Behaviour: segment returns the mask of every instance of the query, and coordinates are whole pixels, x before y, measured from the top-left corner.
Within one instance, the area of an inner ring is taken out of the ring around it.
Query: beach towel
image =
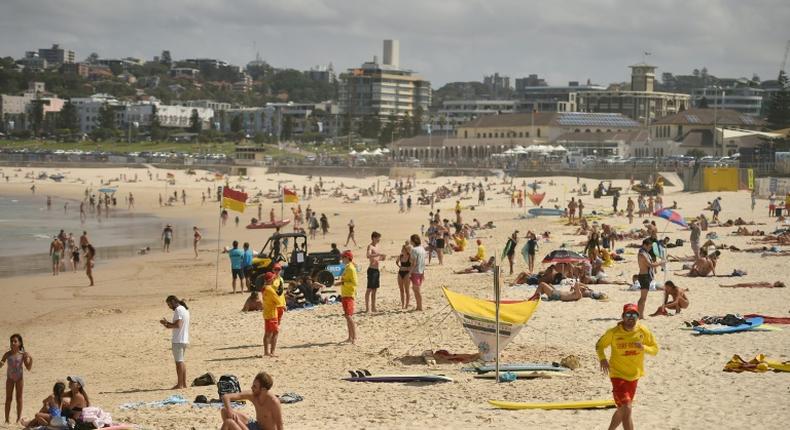
[[[747,314],[743,316],[746,318],[761,317],[764,319],[764,323],[771,324],[790,324],[790,317],[774,317],[757,314]]]
[[[736,354],[726,363],[723,371],[728,372],[741,373],[745,371],[758,373],[759,372],[765,372],[771,369],[769,365],[766,361],[766,358],[764,354],[759,354],[752,359],[748,361],[745,360]]]
[[[302,396],[296,393],[288,392],[278,396],[279,399],[282,404],[290,404],[299,402],[303,400]]]
[[[120,410],[132,410],[146,408],[161,408],[172,405],[186,404],[188,402],[185,398],[180,395],[173,395],[161,401],[145,402],[136,402],[126,403],[119,406]]]

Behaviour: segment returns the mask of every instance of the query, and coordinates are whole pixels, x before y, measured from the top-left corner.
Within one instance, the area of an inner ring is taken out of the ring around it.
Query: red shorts
[[[424,278],[424,274],[420,273],[413,273],[409,276],[413,286],[420,287],[423,282]]]
[[[277,308],[278,318],[277,317],[278,324],[281,323],[283,314],[285,313],[286,308],[284,307],[279,307]]]
[[[619,407],[633,402],[636,392],[638,381],[639,380],[629,381],[619,378],[611,378],[611,382],[613,387],[613,397],[616,405]]]
[[[265,322],[265,332],[268,333],[275,333],[275,334],[279,332],[279,323],[277,319],[275,318],[271,318],[273,319],[266,319]]]
[[[353,297],[342,297],[341,300],[344,315],[349,316],[353,316],[354,314],[355,306],[355,302]]]

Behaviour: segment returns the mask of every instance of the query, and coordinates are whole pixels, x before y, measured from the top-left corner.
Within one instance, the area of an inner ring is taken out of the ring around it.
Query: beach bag
[[[235,375],[222,375],[217,383],[218,395],[221,400],[224,394],[239,393],[241,392],[239,381]]]
[[[193,380],[192,386],[208,386],[215,385],[217,382],[216,377],[211,373],[206,373],[198,377]]]

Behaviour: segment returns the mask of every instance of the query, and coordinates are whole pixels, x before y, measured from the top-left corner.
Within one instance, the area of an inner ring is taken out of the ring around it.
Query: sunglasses
[[[623,314],[623,317],[629,319],[638,319],[639,315],[638,312],[627,312]]]

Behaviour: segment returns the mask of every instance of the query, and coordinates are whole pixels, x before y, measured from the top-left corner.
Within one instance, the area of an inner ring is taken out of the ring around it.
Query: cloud
[[[92,1],[88,0],[5,0],[0,8],[0,56],[21,57],[25,51],[58,43],[76,51],[80,60],[94,51],[105,57],[135,56],[149,58],[168,48],[175,58],[214,57],[242,65],[254,58],[257,49],[270,64],[302,69],[332,61],[337,71],[352,67],[381,54],[381,39],[394,38],[401,40],[401,65],[419,72],[438,86],[451,80],[481,80],[483,75],[498,72],[516,78],[535,73],[560,86],[569,80],[591,81],[602,84],[628,80],[628,65],[641,61],[644,50],[654,54],[647,59],[664,71],[682,74],[706,66],[713,75],[731,77],[749,76],[756,72],[764,79],[775,78],[789,33],[790,5],[780,0],[741,2],[734,0],[656,0],[651,2],[620,0],[569,0],[552,2],[517,0],[401,0],[396,2],[373,0],[205,0],[198,2],[183,0]]]

